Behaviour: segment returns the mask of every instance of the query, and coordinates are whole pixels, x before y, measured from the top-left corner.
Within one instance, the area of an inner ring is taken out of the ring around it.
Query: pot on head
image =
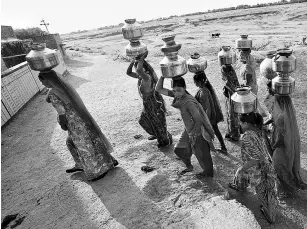
[[[221,66],[224,65],[234,64],[236,61],[236,53],[232,50],[230,46],[222,46],[220,52],[218,54],[218,61]]]
[[[236,91],[231,97],[231,102],[234,109],[234,112],[244,114],[252,112],[256,110],[257,108],[257,99],[256,95],[251,92],[251,88],[246,86],[244,86],[236,89]]]
[[[187,62],[188,70],[193,73],[199,72],[200,71],[204,71],[207,67],[207,60],[203,57],[198,54],[199,53],[194,53],[191,57]]]
[[[55,50],[50,50],[52,49],[46,48],[46,43],[35,43],[31,45],[31,51],[27,54],[26,59],[31,69],[37,71],[42,71],[47,69],[51,69],[57,66],[60,62],[58,55]]]
[[[186,74],[188,70],[186,60],[182,57],[178,55],[178,52],[181,47],[181,44],[176,44],[175,39],[174,41],[175,35],[173,34],[163,35],[162,39],[165,43],[161,50],[165,55],[165,56],[160,62],[160,66],[162,74],[165,78],[170,78],[182,76]]]
[[[288,95],[294,92],[295,88],[295,81],[292,77],[287,74],[277,74],[279,75],[272,79],[272,89],[275,94],[284,95]]]
[[[252,40],[248,38],[248,35],[239,35],[241,36],[240,38],[236,40],[236,48],[239,49],[252,49]]]
[[[261,62],[260,67],[260,74],[264,77],[270,80],[272,80],[277,74],[273,69],[273,59],[272,59],[276,53],[276,51],[268,51],[266,54],[266,58]]]

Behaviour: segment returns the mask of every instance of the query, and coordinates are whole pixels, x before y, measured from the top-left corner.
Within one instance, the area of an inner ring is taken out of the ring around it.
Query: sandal
[[[83,169],[75,167],[74,167],[70,169],[68,169],[67,168],[66,173],[72,173],[80,171],[85,171]]]

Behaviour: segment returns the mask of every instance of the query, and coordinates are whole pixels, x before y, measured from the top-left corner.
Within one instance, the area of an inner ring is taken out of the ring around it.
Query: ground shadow
[[[74,75],[70,73],[69,73],[63,78],[66,80],[77,90],[82,84],[86,83],[91,82],[91,81],[78,76]]]
[[[116,219],[119,223],[128,228],[161,228],[161,223],[170,216],[169,214],[162,209],[156,204],[147,198],[147,197],[139,188],[124,169],[118,167],[108,172],[108,173],[103,179],[93,182],[88,182],[88,183],[99,197],[114,219]],[[107,183],[113,185],[106,186]]]
[[[65,63],[68,67],[79,68],[90,67],[94,65],[95,64],[91,62],[87,62],[73,59],[67,58],[65,58]]]

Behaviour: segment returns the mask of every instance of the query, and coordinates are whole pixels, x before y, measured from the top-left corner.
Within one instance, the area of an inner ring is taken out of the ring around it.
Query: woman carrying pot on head
[[[221,74],[222,72],[222,79],[227,82],[226,83],[224,87],[224,95],[226,98],[226,106],[227,118],[228,130],[225,136],[226,140],[238,141],[240,138],[240,136],[238,114],[234,112],[233,106],[231,104],[231,97],[235,92],[236,88],[240,86],[236,73],[234,69],[231,65],[222,65]]]
[[[200,71],[195,74],[193,79],[195,84],[199,89],[195,96],[198,102],[202,105],[203,109],[206,113],[209,119],[214,132],[218,139],[220,143],[221,147],[220,151],[224,154],[227,154],[227,149],[222,136],[218,127],[218,123],[224,121],[223,116],[223,114],[220,105],[213,87],[207,78],[205,73],[204,71]]]
[[[246,114],[239,114],[240,128],[243,134],[242,139],[241,153],[243,165],[237,169],[233,182],[229,184],[229,187],[239,191],[244,191],[250,185],[254,186],[257,196],[261,203],[261,211],[270,223],[274,223],[276,214],[277,201],[276,194],[276,183],[277,179],[276,175],[269,152],[267,150],[261,131],[263,123],[263,117],[258,113],[253,112]]]
[[[50,89],[46,99],[50,103],[51,103],[58,113],[58,121],[62,129],[68,132],[68,137],[66,143],[69,150],[75,162],[75,166],[65,172],[70,173],[78,171],[84,171],[88,180],[96,180],[103,177],[108,171],[118,165],[118,162],[112,157],[111,153],[113,150],[109,141],[101,131],[98,125],[85,106],[79,95],[73,87],[67,82],[61,79],[59,74],[52,70],[48,70],[44,71],[41,71],[38,76],[43,85]]]
[[[275,94],[274,107],[271,120],[266,121],[265,125],[273,122],[273,134],[271,143],[273,150],[273,164],[276,171],[279,180],[278,187],[278,193],[281,198],[290,196],[299,189],[306,190],[307,188],[307,184],[303,182],[300,173],[300,136],[296,118],[295,108],[294,107],[290,95],[281,95]]]
[[[239,59],[243,64],[241,65],[240,74],[242,78],[245,85],[251,87],[251,91],[257,96],[258,90],[257,79],[255,69],[256,71],[256,63],[255,58],[251,55],[251,51],[250,47],[245,49],[241,49],[239,53]],[[259,102],[257,102],[257,108],[259,112],[263,117],[267,116],[265,112],[261,106]]]
[[[192,152],[194,153],[199,163],[203,170],[204,171],[197,176],[204,177],[213,177],[213,164],[210,152],[210,149],[215,150],[212,141],[214,137],[214,131],[207,116],[202,107],[193,96],[186,91],[186,87],[185,80],[181,77],[172,78],[172,90],[169,90],[163,87],[164,77],[161,76],[156,86],[156,90],[162,94],[174,98],[172,106],[180,110],[185,127],[178,144],[175,146],[174,153],[183,161],[187,168],[180,173],[181,174],[192,171],[193,167],[191,161]]]
[[[152,140],[157,139],[158,143],[158,147],[164,147],[168,146],[172,144],[172,138],[171,134],[167,130],[166,119],[165,115],[166,111],[165,104],[163,98],[159,92],[155,91],[155,87],[158,79],[154,70],[151,66],[145,59],[149,53],[147,52],[137,57],[136,60],[132,61],[127,70],[127,75],[138,79],[138,87],[139,93],[143,101],[143,105],[144,107],[140,118],[139,123],[149,135],[148,140]],[[135,67],[136,72],[131,71]]]

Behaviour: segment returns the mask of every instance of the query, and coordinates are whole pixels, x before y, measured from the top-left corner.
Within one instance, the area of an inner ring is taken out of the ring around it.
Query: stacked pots
[[[272,80],[277,74],[273,69],[273,58],[276,53],[276,51],[268,51],[266,54],[266,58],[261,62],[260,67],[260,73],[261,75],[269,80]]]
[[[124,39],[126,39],[130,41],[130,43],[125,47],[126,55],[131,58],[135,58],[140,55],[146,52],[147,50],[147,46],[139,40],[144,36],[142,35],[144,35],[142,26],[138,23],[137,24],[136,19],[125,19],[125,24],[122,28],[122,33],[124,37]]]
[[[296,58],[293,54],[292,56],[292,51],[288,49],[279,49],[273,59],[272,68],[278,75],[272,81],[272,88],[274,92],[275,93],[281,95],[288,95],[294,92],[295,86],[295,80],[288,74],[296,70]]]
[[[174,41],[175,35],[171,34],[172,35],[163,35],[162,39],[165,43],[161,50],[164,54],[165,56],[160,62],[160,66],[163,77],[168,78],[180,77],[186,74],[187,72],[187,65],[186,60],[182,57],[178,55],[178,51],[180,50],[181,46],[181,44],[176,44],[175,39]]]
[[[39,71],[50,70],[58,65],[60,61],[58,55],[55,51],[48,48],[46,48],[46,44],[44,43],[35,43],[31,45],[31,51],[27,54],[26,59],[29,65],[32,70]]]
[[[250,113],[256,111],[257,107],[257,99],[256,95],[251,92],[251,88],[246,86],[244,86],[236,89],[236,91],[231,97],[232,103],[233,109],[234,107],[234,112],[242,114],[245,114]]]
[[[221,66],[224,65],[230,65],[235,63],[236,61],[236,53],[232,50],[230,46],[222,46],[220,52],[218,54],[218,61]]]
[[[193,73],[204,71],[207,67],[207,60],[203,57],[198,54],[199,53],[194,53],[191,57],[187,62],[188,70]]]

